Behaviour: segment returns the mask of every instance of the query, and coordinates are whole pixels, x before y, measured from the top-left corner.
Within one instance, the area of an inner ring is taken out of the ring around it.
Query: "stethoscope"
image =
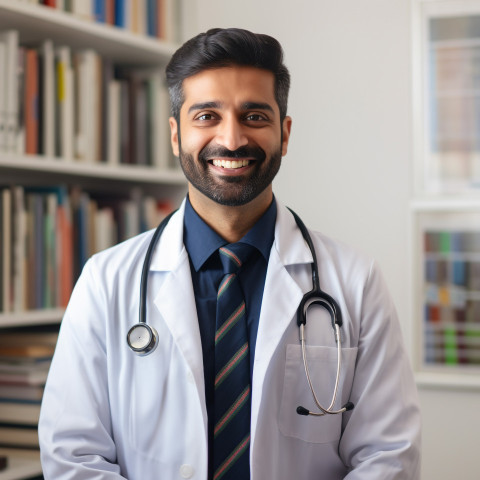
[[[348,402],[337,410],[333,410],[337,395],[341,368],[341,341],[340,328],[343,323],[340,308],[335,300],[320,288],[317,260],[312,240],[306,226],[296,213],[290,210],[311,252],[313,260],[311,265],[312,275],[312,289],[304,295],[297,310],[297,323],[299,327],[303,361],[306,377],[315,403],[320,412],[313,412],[302,406],[298,406],[296,410],[299,415],[310,415],[319,416],[342,413],[354,409],[354,403]],[[308,309],[313,305],[319,305],[327,310],[330,316],[337,346],[337,365],[334,389],[330,405],[325,408],[319,401],[311,381],[306,352],[306,345],[305,332]],[[155,231],[148,247],[145,257],[141,274],[139,312],[139,322],[131,327],[127,334],[127,343],[134,353],[144,356],[153,352],[158,344],[158,335],[155,329],[146,322],[146,302],[148,274],[154,249],[174,211],[159,224]]]

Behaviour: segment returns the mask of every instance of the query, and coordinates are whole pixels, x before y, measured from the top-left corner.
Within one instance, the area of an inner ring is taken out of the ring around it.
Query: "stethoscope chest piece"
[[[155,329],[149,325],[143,322],[139,322],[130,328],[127,334],[127,343],[134,353],[143,356],[150,354],[154,351],[158,344],[158,335]]]

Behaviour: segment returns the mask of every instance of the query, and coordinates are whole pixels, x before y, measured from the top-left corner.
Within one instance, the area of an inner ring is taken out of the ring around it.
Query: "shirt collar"
[[[219,248],[227,244],[227,242],[207,225],[194,210],[187,195],[185,207],[184,224],[184,243],[196,271],[198,271],[210,256]],[[277,208],[275,198],[264,214],[240,241],[248,244],[258,249],[268,263],[271,247],[273,243],[276,218],[277,214]]]

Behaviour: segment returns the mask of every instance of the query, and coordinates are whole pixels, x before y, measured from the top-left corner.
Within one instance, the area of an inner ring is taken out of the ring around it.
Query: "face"
[[[207,70],[186,79],[183,83],[184,102],[180,111],[180,132],[176,121],[171,117],[172,144],[175,155],[179,156],[182,168],[188,180],[190,200],[194,203],[196,198],[207,199],[221,205],[240,206],[262,199],[270,203],[272,196],[272,182],[279,169],[282,156],[286,154],[291,123],[289,116],[282,123],[274,94],[274,77],[272,72],[251,67],[234,66]]]

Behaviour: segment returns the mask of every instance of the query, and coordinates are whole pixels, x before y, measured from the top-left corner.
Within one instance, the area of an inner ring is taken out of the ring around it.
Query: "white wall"
[[[212,27],[241,27],[275,36],[283,44],[292,79],[289,113],[293,118],[293,130],[289,151],[275,185],[276,195],[300,214],[309,226],[347,242],[378,259],[391,289],[409,345],[409,315],[410,311],[408,205],[411,192],[411,158],[412,154],[411,107],[411,21],[410,1],[405,0],[244,0],[240,1],[214,0],[184,0],[183,39]],[[478,411],[480,393],[420,389],[424,423],[424,455],[422,480],[449,480],[460,473],[463,480],[479,479],[475,455],[479,442],[480,418]]]

